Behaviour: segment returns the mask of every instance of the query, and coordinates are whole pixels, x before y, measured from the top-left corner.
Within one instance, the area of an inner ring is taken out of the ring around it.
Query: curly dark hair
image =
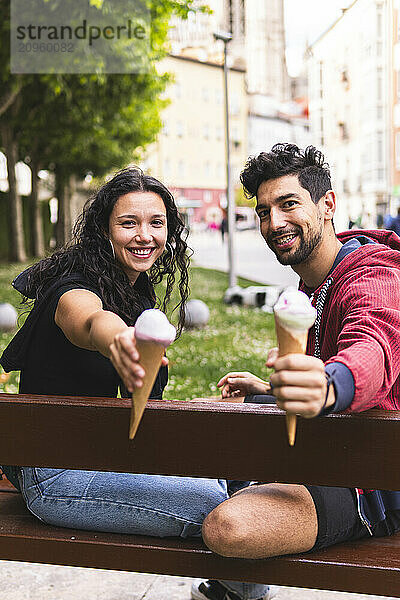
[[[131,284],[120,264],[114,258],[108,236],[109,220],[113,208],[119,197],[131,192],[153,192],[161,197],[166,208],[168,233],[165,250],[150,269],[144,291],[164,312],[171,297],[178,269],[180,275],[178,287],[180,300],[173,310],[179,309],[178,334],[182,331],[184,320],[184,309],[189,293],[187,231],[180,217],[172,194],[160,181],[143,173],[139,167],[129,167],[119,171],[96,192],[87,202],[73,229],[72,241],[68,244],[48,257],[40,261],[29,270],[28,289],[36,289],[35,297],[40,297],[52,281],[61,276],[79,272],[100,290],[106,309],[117,314],[130,325],[135,321],[141,310],[141,305],[138,292]],[[153,286],[158,284],[166,277],[166,290],[162,301],[156,297]]]
[[[246,196],[252,199],[257,193],[258,189],[262,182],[288,175],[296,175],[301,186],[309,192],[314,203],[318,203],[320,199],[331,187],[330,167],[325,161],[324,155],[312,145],[303,150],[294,144],[280,143],[274,145],[269,153],[263,152],[257,156],[249,158],[240,176]]]

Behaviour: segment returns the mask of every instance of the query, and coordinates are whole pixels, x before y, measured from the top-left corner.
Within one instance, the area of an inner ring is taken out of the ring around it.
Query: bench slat
[[[298,419],[296,444],[293,448],[288,446],[284,414],[274,406],[213,403],[149,402],[135,440],[128,440],[130,401],[122,399],[61,398],[2,394],[0,400],[0,419],[2,430],[0,441],[0,456],[3,464],[11,464],[179,475],[265,481],[272,481],[400,490],[400,470],[389,466],[397,463],[400,456],[400,411],[371,411],[357,415],[335,415],[313,419]]]
[[[389,538],[375,539],[339,545],[320,552],[262,560],[245,560],[223,558],[212,553],[198,540],[164,539],[136,536],[101,533],[52,527],[42,524],[28,512],[19,494],[0,493],[0,514],[8,517],[0,519],[0,559],[155,573],[174,575],[229,579],[234,578],[262,583],[267,582],[274,584],[395,596],[400,592],[400,535]]]

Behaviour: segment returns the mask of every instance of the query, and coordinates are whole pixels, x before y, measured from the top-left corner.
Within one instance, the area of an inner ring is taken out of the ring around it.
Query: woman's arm
[[[136,346],[133,327],[128,327],[124,321],[116,314],[105,310],[99,297],[89,290],[73,289],[63,294],[59,299],[55,314],[55,322],[60,328],[71,343],[81,348],[98,351],[111,360],[114,366],[126,385],[128,391],[132,392],[135,387],[141,387],[144,371],[139,362],[139,356]]]

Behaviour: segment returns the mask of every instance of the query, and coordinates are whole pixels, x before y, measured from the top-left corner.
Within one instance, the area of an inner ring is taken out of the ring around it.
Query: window
[[[383,133],[379,132],[377,136],[377,160],[378,164],[382,164],[384,160],[384,156],[383,139]]]
[[[324,143],[324,122],[322,113],[321,112],[320,119],[320,144],[323,145]]]
[[[177,136],[179,137],[183,137],[184,133],[184,125],[182,121],[178,121],[177,124]]]
[[[377,36],[378,38],[382,38],[383,32],[383,16],[381,12],[377,12],[376,18],[377,30]]]
[[[229,31],[232,32],[233,32],[234,22],[234,17],[233,0],[229,0],[228,5],[229,3],[228,11],[229,9]]]
[[[209,139],[209,124],[207,123],[206,122],[203,126],[203,136],[205,139]]]
[[[377,71],[377,99],[378,101],[382,101],[383,93],[383,72],[382,68],[378,68]]]
[[[232,115],[236,115],[239,113],[240,107],[239,98],[237,93],[233,92],[230,98],[230,103],[229,101],[230,109],[230,114]]]
[[[171,163],[169,159],[165,159],[164,162],[164,176],[166,177],[170,177],[171,173]]]
[[[180,83],[175,83],[174,87],[175,97],[176,99],[180,99],[182,96],[182,91]]]
[[[396,170],[399,170],[400,172],[400,132],[398,132],[396,133],[395,144],[395,158]]]
[[[345,141],[349,139],[349,134],[347,124],[344,122],[340,122],[338,123],[339,131],[339,135],[341,140]]]

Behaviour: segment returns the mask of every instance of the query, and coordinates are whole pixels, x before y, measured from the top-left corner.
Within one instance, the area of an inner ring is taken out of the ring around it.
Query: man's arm
[[[351,373],[354,384],[354,394],[347,408],[347,412],[359,412],[381,404],[387,397],[400,374],[400,271],[394,268],[378,267],[374,269],[367,269],[346,289],[341,302],[342,312],[342,326],[337,338],[337,353],[326,361],[326,368],[332,369],[335,364],[345,367]]]

